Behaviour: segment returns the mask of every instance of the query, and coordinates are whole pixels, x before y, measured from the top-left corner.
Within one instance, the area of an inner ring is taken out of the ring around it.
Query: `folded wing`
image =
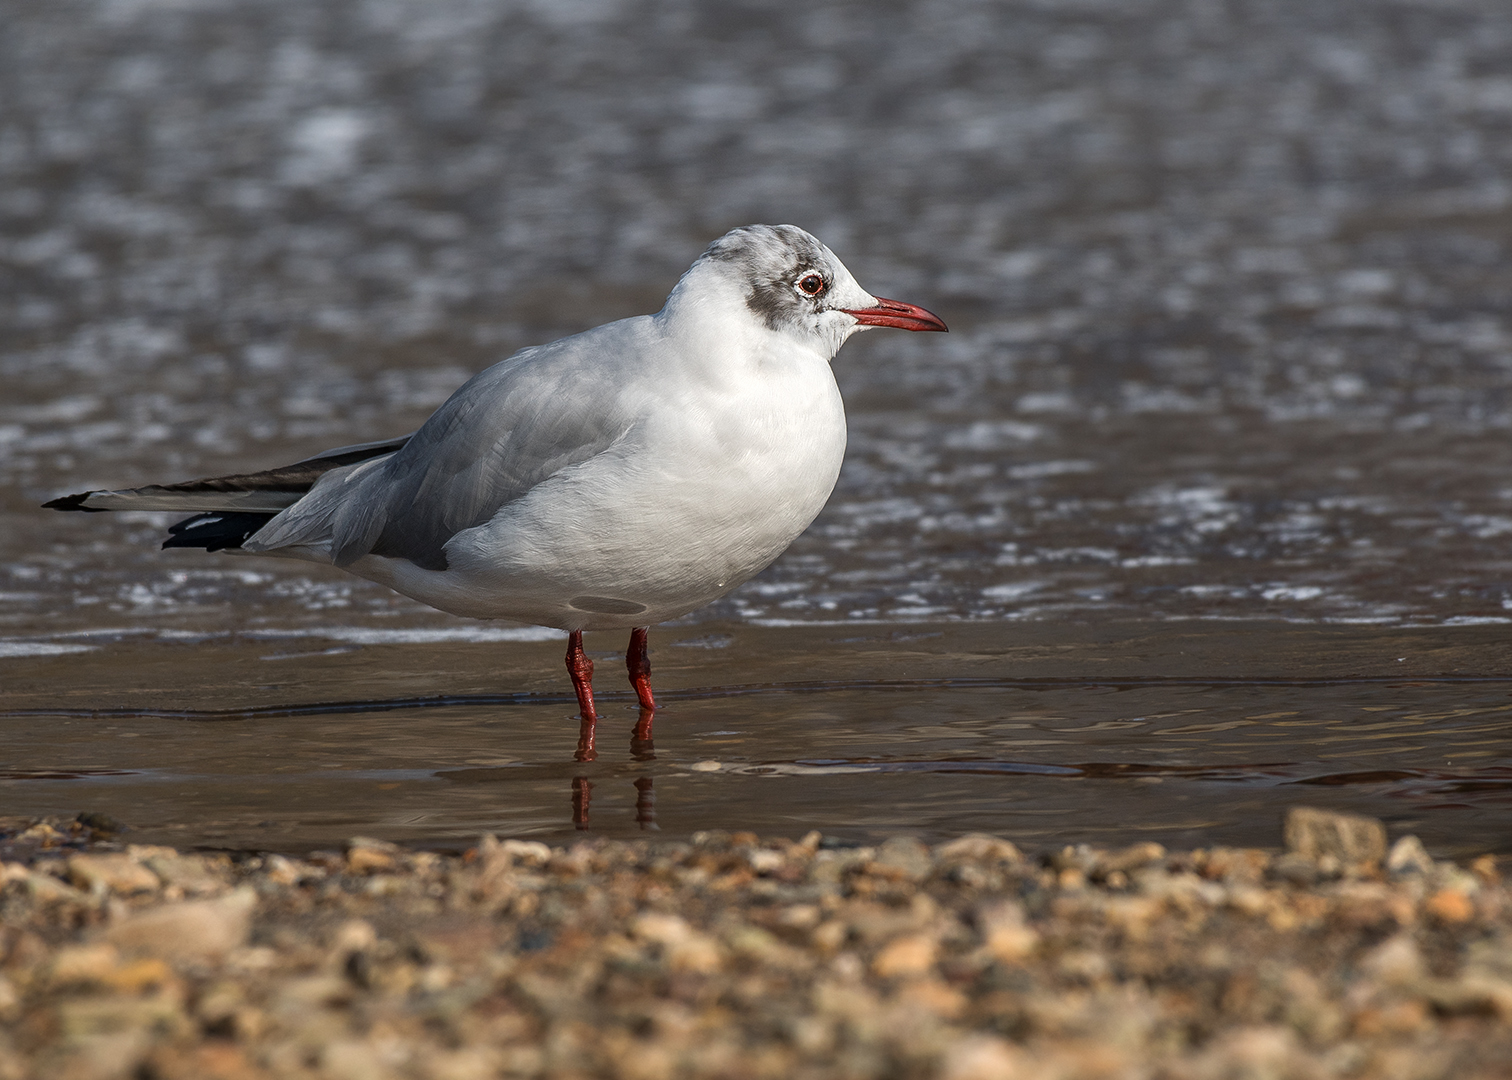
[[[561,470],[601,454],[626,435],[635,421],[620,405],[611,359],[623,350],[602,347],[595,339],[607,333],[630,333],[626,324],[612,324],[573,338],[525,351],[479,374],[462,387],[394,455],[329,472],[312,490],[243,545],[249,551],[272,553],[281,548],[318,548],[338,566],[347,566],[367,555],[406,559],[425,569],[446,570],[445,544],[459,532],[487,523],[500,509]]]

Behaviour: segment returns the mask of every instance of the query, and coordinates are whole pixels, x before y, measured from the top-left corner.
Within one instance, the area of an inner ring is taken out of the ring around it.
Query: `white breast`
[[[847,438],[841,397],[826,359],[812,352],[767,349],[736,370],[685,372],[667,388],[647,388],[657,397],[636,411],[642,418],[608,451],[557,474],[505,507],[487,524],[458,533],[447,545],[448,570],[424,571],[404,561],[365,559],[353,569],[445,611],[476,617],[505,618],[570,629],[600,629],[644,625],[680,616],[726,593],[771,563],[816,517],[834,488]]]

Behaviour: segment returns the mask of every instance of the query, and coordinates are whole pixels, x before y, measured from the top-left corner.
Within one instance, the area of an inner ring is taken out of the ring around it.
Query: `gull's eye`
[[[797,290],[806,297],[816,297],[822,294],[826,288],[826,284],[822,275],[816,272],[809,272],[800,277],[796,283]]]

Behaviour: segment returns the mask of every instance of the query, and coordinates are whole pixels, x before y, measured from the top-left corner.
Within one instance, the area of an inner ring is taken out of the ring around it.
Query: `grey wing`
[[[634,421],[616,408],[617,397],[604,366],[591,364],[580,347],[562,355],[569,341],[525,351],[479,374],[462,387],[394,455],[330,475],[306,497],[259,533],[249,549],[265,549],[327,542],[333,563],[344,567],[369,554],[406,559],[427,570],[446,570],[445,544],[458,532],[486,523],[504,506],[560,470],[600,454],[625,435]]]
[[[93,511],[118,510],[159,510],[207,513],[265,513],[271,515],[300,501],[325,473],[399,450],[411,436],[407,436],[332,449],[287,466],[250,473],[227,475],[133,489],[83,492],[58,498],[42,505],[49,509]]]

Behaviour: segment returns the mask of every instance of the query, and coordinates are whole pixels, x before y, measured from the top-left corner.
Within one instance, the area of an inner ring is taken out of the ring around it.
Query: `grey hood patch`
[[[747,307],[770,329],[780,329],[787,324],[801,322],[818,310],[818,304],[794,291],[793,282],[806,270],[818,271],[824,278],[826,289],[833,285],[838,260],[828,248],[803,229],[790,225],[752,225],[735,229],[712,242],[702,259],[729,264],[743,283]]]

